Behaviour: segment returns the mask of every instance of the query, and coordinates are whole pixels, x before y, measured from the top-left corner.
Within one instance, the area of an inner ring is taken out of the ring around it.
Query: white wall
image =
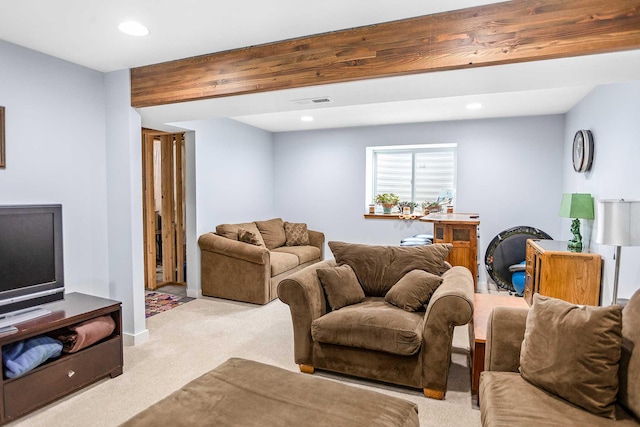
[[[562,192],[562,165],[564,130],[564,116],[551,116],[395,125],[284,133],[274,134],[274,188],[276,215],[291,221],[306,222],[310,228],[325,232],[326,239],[375,244],[398,244],[401,238],[421,232],[432,232],[432,225],[415,221],[364,220],[365,164],[365,147],[376,145],[442,143],[458,143],[458,180],[455,210],[459,212],[476,212],[480,214],[480,282],[487,282],[483,256],[487,246],[496,234],[511,227],[522,225],[537,227],[557,238],[561,229],[557,214]]]
[[[186,143],[187,169],[187,246],[188,250],[187,269],[188,292],[190,296],[197,296],[200,292],[200,255],[195,243],[198,236],[215,230],[216,225],[223,223],[235,223],[269,219],[274,216],[273,174],[273,135],[269,132],[262,130],[228,119],[216,119],[176,123],[171,124],[196,132],[187,134]],[[189,220],[195,221],[195,228],[190,228]]]
[[[130,107],[130,85],[129,70],[122,70],[105,74],[106,102],[106,134],[107,148],[106,152],[107,176],[107,193],[109,269],[109,296],[122,302],[122,318],[126,344],[135,344],[148,339],[145,318],[144,261],[142,211],[142,176],[141,119],[137,112]]]
[[[106,172],[105,151],[105,99],[103,74],[74,64],[5,42],[0,42],[0,105],[6,106],[6,169],[0,169],[0,204],[28,204],[59,203],[63,204],[63,232],[65,281],[67,293],[77,291],[105,297],[109,296],[108,276]]]
[[[129,105],[129,70],[105,74],[5,42],[0,40],[0,105],[6,106],[6,169],[0,169],[0,204],[28,204],[59,203],[63,204],[63,235],[65,280],[66,292],[81,292],[123,301],[123,330],[132,337],[145,330],[144,305],[141,198],[140,118]]]
[[[572,192],[591,193],[595,199],[615,199],[640,200],[640,81],[630,83],[616,84],[597,87],[566,115],[566,127],[564,139],[564,159],[563,166],[564,192]],[[629,298],[635,290],[640,289],[640,247],[623,247],[621,257],[618,297]],[[594,221],[583,221],[585,230],[584,236],[590,244],[591,249],[603,255],[602,303],[606,305],[611,302],[615,262],[613,258],[614,247],[595,244]],[[592,169],[586,173],[575,173],[572,167],[571,154],[574,133],[581,129],[590,129],[594,138],[594,158]],[[570,219],[565,219],[562,224],[562,238],[566,240],[571,238],[570,227]]]

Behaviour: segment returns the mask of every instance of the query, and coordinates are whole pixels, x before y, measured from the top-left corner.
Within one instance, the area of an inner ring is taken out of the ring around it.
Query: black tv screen
[[[62,298],[64,285],[62,249],[62,205],[48,205],[22,206],[0,206],[0,313],[5,313]]]

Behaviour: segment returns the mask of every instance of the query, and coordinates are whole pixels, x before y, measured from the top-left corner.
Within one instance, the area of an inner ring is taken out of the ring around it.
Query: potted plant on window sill
[[[406,201],[402,201],[398,203],[398,206],[402,212],[403,210],[403,208],[408,207],[410,211],[410,214],[413,214],[416,207],[418,207],[418,204],[414,202]]]
[[[383,205],[383,214],[390,214],[392,209],[398,204],[399,200],[399,196],[393,193],[385,193],[381,194],[378,194],[375,199],[375,203]]]
[[[442,207],[437,201],[428,201],[421,204],[424,211],[425,215],[432,213],[436,213],[441,211]]]

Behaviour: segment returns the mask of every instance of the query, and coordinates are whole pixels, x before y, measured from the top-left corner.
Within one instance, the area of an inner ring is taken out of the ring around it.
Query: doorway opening
[[[163,292],[186,296],[186,261],[185,214],[185,152],[184,133],[170,133],[148,129],[142,129],[143,214],[145,278],[145,290]]]

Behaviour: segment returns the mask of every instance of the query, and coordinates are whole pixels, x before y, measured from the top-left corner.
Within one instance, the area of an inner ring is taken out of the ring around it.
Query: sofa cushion
[[[309,236],[306,223],[294,223],[284,222],[285,238],[285,246],[291,246],[310,245]]]
[[[520,374],[512,372],[486,371],[481,373],[479,394],[482,426],[528,427],[533,426],[600,426],[625,427],[638,426],[638,422],[620,406],[616,406],[616,421],[595,415],[563,400],[524,380]]]
[[[640,290],[637,290],[622,311],[622,346],[621,359],[619,369],[619,385],[618,402],[627,408],[640,419]]]
[[[430,299],[433,293],[443,281],[442,277],[427,272],[422,270],[413,270],[406,274],[389,290],[385,296],[385,301],[407,311],[417,311],[423,309]]]
[[[279,252],[293,254],[297,256],[300,264],[321,259],[321,250],[314,246],[292,246],[290,247],[284,246],[282,247],[273,249],[272,252]]]
[[[299,261],[297,256],[293,254],[284,253],[280,252],[270,252],[270,257],[271,277],[277,276],[277,275],[292,269],[299,265]]]
[[[358,303],[364,300],[365,296],[363,291],[353,271],[349,265],[324,268],[318,268],[316,272],[327,297],[330,306],[332,310],[337,310],[346,306]]]
[[[554,298],[542,296],[536,293],[526,321],[526,327],[520,355],[520,371],[526,380],[568,401],[597,415],[614,418],[616,397],[618,390],[618,367],[620,359],[622,338],[622,317],[621,308],[617,305],[602,307],[576,305]]]
[[[216,234],[223,236],[232,240],[238,240],[238,232],[240,228],[250,231],[257,235],[260,241],[264,244],[264,242],[260,234],[260,232],[255,223],[240,223],[238,224],[221,224],[216,227]]]
[[[265,221],[256,221],[255,224],[259,230],[260,233],[267,248],[271,250],[285,245],[286,239],[284,228],[284,221],[280,218],[275,218]]]
[[[256,233],[239,227],[238,232],[238,241],[247,243],[258,246],[263,247],[265,246],[260,236],[260,233]]]
[[[364,291],[367,296],[385,296],[389,289],[408,272],[415,269],[423,270],[440,276],[446,269],[445,260],[451,249],[452,244],[436,244],[425,246],[410,247],[365,245],[332,241],[328,244],[338,264],[347,264],[352,267]]]
[[[324,343],[362,348],[402,355],[412,355],[419,351],[422,340],[423,313],[408,312],[386,303],[383,298],[366,298],[363,302],[345,307],[339,310],[330,312],[313,321],[311,327],[311,333],[313,340]]]

